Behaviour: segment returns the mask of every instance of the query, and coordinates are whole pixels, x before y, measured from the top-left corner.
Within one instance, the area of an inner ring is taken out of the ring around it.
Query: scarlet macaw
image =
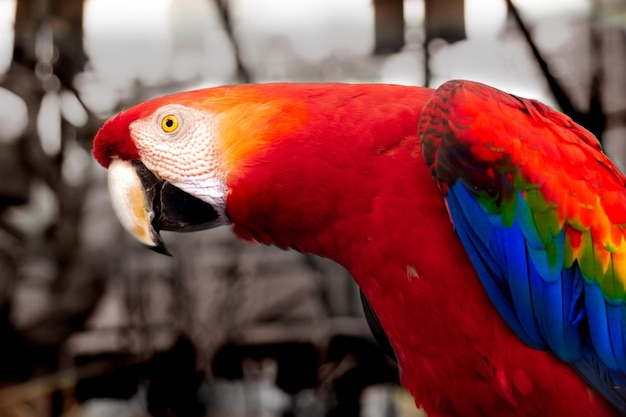
[[[409,86],[329,84],[274,84],[228,86],[180,93],[148,101],[122,112],[104,124],[94,140],[94,156],[109,172],[109,187],[114,208],[123,226],[146,246],[165,252],[158,230],[198,230],[228,223],[241,239],[320,255],[335,260],[349,271],[370,302],[391,343],[401,371],[402,382],[429,416],[614,416],[626,414],[625,352],[626,214],[625,177],[603,153],[597,139],[572,120],[545,105],[472,82],[451,80],[435,90]]]

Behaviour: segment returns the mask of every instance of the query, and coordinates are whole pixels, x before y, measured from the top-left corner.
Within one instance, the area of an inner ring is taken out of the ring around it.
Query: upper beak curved
[[[118,159],[113,159],[110,164],[108,170],[108,185],[114,211],[123,227],[138,241],[149,248],[160,253],[170,255],[159,233],[160,230],[183,231],[193,231],[211,228],[221,224],[218,212],[210,205],[182,191],[166,181],[159,179],[139,161],[129,161]]]

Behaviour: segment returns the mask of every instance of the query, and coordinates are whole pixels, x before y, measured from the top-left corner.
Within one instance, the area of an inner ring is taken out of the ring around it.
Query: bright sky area
[[[85,0],[84,39],[93,70],[81,80],[88,85],[86,100],[102,111],[116,100],[115,91],[127,91],[137,78],[147,85],[156,85],[165,80],[188,80],[198,76],[205,83],[230,82],[234,68],[230,45],[219,24],[212,0]],[[266,50],[254,46],[263,40],[275,40],[288,43],[301,59],[314,63],[333,54],[363,56],[371,53],[374,41],[372,0],[229,0],[236,32],[242,50],[251,63],[264,61]],[[469,41],[460,46],[440,49],[433,60],[432,67],[435,73],[434,85],[453,77],[490,80],[497,85],[504,79],[510,80],[511,71],[527,71],[530,64],[525,46],[501,48],[495,38],[505,21],[505,0],[466,0],[466,25]],[[517,0],[518,7],[529,21],[548,17],[588,13],[589,0]],[[390,57],[377,81],[419,84],[423,79],[419,53],[411,52]],[[13,37],[12,29],[16,0],[0,0],[0,73],[5,70],[10,61]],[[405,18],[408,28],[421,28],[424,16],[422,0],[405,0]],[[520,77],[523,82],[509,87],[517,93],[543,98],[543,93]],[[567,38],[569,31],[565,28],[551,33],[549,48],[557,48]],[[472,46],[471,40],[481,39]]]

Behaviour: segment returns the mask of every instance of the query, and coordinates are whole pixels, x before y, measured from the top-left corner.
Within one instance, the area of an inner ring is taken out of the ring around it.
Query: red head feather
[[[148,115],[158,107],[157,103],[151,101],[149,102],[135,106],[118,114],[106,122],[99,130],[94,138],[93,149],[93,154],[96,160],[104,167],[108,168],[111,158],[115,156],[125,160],[139,159],[139,154],[136,146],[131,137],[129,127],[132,122]]]

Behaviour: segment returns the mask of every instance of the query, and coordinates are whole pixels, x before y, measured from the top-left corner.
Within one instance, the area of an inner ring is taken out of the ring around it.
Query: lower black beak
[[[152,222],[153,227],[158,231],[162,230],[188,232],[208,229],[214,227],[219,218],[218,212],[209,204],[183,191],[166,181],[160,180],[140,162],[134,161],[135,169],[143,185],[148,201],[152,201],[152,206],[155,216]]]

